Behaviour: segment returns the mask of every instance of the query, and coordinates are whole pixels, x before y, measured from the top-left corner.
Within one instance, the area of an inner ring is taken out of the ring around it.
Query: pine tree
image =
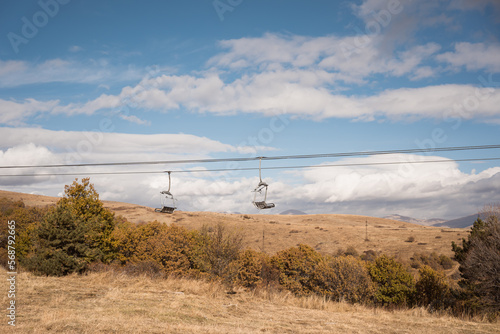
[[[37,240],[35,241],[36,249],[34,253],[29,255],[25,262],[27,269],[32,271],[37,274],[59,276],[66,275],[75,272],[83,273],[91,257],[91,251],[86,242],[86,228],[81,219],[74,214],[68,206],[62,205],[58,205],[46,214],[45,219],[36,229]]]
[[[452,248],[455,253],[455,258],[460,264],[459,269],[463,279],[459,282],[464,291],[463,295],[468,304],[488,310],[493,310],[498,313],[500,309],[500,222],[497,213],[490,214],[484,216],[484,220],[478,217],[472,227],[467,239],[463,238],[461,247],[452,242]]]
[[[70,185],[65,185],[65,193],[63,198],[59,200],[58,205],[67,206],[75,216],[79,218],[86,226],[87,245],[93,250],[92,259],[107,262],[113,258],[111,239],[111,234],[116,226],[114,214],[103,206],[103,204],[99,199],[99,195],[91,183],[89,178],[83,178],[80,184],[77,179]]]
[[[93,186],[86,177],[80,184],[77,179],[70,185],[65,187],[65,195],[57,204],[55,208],[51,209],[45,216],[43,222],[37,225],[34,230],[35,244],[34,251],[27,258],[24,263],[27,268],[38,274],[62,276],[74,272],[83,272],[91,261],[101,261],[105,262],[115,257],[112,251],[111,234],[115,227],[114,214],[105,208]]]

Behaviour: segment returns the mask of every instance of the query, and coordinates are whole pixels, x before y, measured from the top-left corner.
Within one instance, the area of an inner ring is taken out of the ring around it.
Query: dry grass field
[[[133,277],[114,272],[89,273],[83,276],[73,275],[65,277],[38,277],[25,272],[17,274],[16,297],[16,333],[262,333],[432,333],[498,333],[498,323],[493,324],[482,321],[469,321],[444,314],[431,314],[422,308],[396,311],[326,301],[319,297],[297,298],[286,292],[260,290],[254,291],[236,290],[237,294],[228,294],[225,288],[218,283],[184,279],[154,279],[147,277]],[[307,244],[324,253],[333,253],[351,246],[361,253],[367,250],[375,250],[407,260],[416,252],[445,254],[451,256],[451,240],[456,241],[467,234],[467,230],[434,228],[385,219],[352,215],[315,215],[293,216],[255,214],[248,215],[177,211],[171,215],[157,213],[151,208],[130,204],[104,201],[105,207],[133,222],[157,220],[169,224],[173,223],[194,230],[206,224],[222,223],[245,234],[246,246],[271,254],[301,243]],[[56,204],[58,198],[0,191],[0,196],[24,201],[27,206],[44,206]],[[8,281],[2,278],[0,285],[2,305],[8,305]],[[0,327],[0,332],[12,331],[5,317]],[[1,277],[7,276],[5,269],[0,269]],[[368,240],[366,240],[366,223],[368,223]],[[414,238],[414,242],[407,242],[410,237]]]
[[[7,325],[7,318],[3,317],[0,332],[27,333],[321,333],[498,333],[498,324],[462,320],[445,315],[431,314],[421,308],[409,310],[391,311],[343,303],[328,302],[318,297],[297,298],[285,292],[250,291],[238,290],[236,294],[227,294],[225,289],[217,283],[182,279],[151,279],[147,277],[132,277],[112,272],[102,273],[90,273],[84,276],[72,275],[64,277],[38,277],[28,273],[22,273],[17,275],[16,312],[16,328]],[[3,278],[0,285],[1,291],[8,291],[7,281]],[[8,303],[6,293],[2,293],[2,306]],[[6,271],[0,268],[0,277],[6,277]]]

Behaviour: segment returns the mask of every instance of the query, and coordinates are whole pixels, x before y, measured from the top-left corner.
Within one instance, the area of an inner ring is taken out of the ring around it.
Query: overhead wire
[[[97,163],[59,164],[29,165],[14,165],[0,166],[0,169],[13,169],[36,168],[52,168],[75,167],[115,166],[151,165],[164,164],[197,164],[221,162],[237,162],[261,160],[278,160],[301,159],[326,158],[361,156],[397,154],[425,153],[436,152],[447,152],[456,151],[475,150],[498,149],[500,145],[477,145],[475,146],[463,146],[453,147],[431,148],[408,149],[373,151],[345,152],[341,153],[329,153],[321,154],[299,155],[273,156],[267,156],[239,158],[235,157],[231,158],[195,159],[175,160],[148,161],[113,162]]]
[[[58,176],[101,175],[122,175],[145,174],[181,173],[203,173],[216,172],[239,171],[244,171],[259,170],[259,167],[243,167],[241,168],[200,169],[180,170],[144,171],[125,171],[105,172],[55,173],[20,174],[0,174],[0,177],[29,177],[52,176]],[[487,158],[450,159],[412,161],[401,161],[354,163],[332,164],[309,165],[289,166],[278,166],[262,167],[263,170],[292,169],[323,168],[344,167],[365,166],[388,165],[414,164],[435,163],[464,162],[500,160],[500,157],[491,157]]]

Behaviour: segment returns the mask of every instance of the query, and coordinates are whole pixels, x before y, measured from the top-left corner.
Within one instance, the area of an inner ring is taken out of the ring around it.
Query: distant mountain
[[[306,215],[308,214],[304,212],[299,210],[289,209],[291,210],[287,210],[280,213],[280,215]]]
[[[406,222],[420,225],[429,226],[435,226],[435,224],[437,224],[442,223],[446,221],[445,219],[434,218],[428,219],[421,219],[405,216],[404,216],[397,214],[393,214],[384,217],[382,218]]]
[[[474,214],[469,216],[468,216],[451,220],[435,224],[433,226],[439,227],[460,228],[465,228],[473,225],[474,221],[478,218],[478,214]]]

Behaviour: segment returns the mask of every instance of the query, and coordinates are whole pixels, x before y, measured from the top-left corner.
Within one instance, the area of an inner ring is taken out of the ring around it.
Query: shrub
[[[364,251],[360,258],[364,261],[370,262],[374,262],[376,260],[377,256],[377,252],[373,250],[366,250],[368,251]]]
[[[193,260],[196,268],[213,276],[223,278],[225,282],[231,285],[235,280],[237,272],[237,267],[235,262],[238,258],[239,254],[243,247],[243,236],[234,230],[230,230],[224,225],[220,223],[213,227],[204,226],[196,236],[196,243]]]
[[[442,254],[442,255],[439,256],[439,263],[444,270],[445,268],[445,270],[453,268],[454,264],[453,260],[447,256]]]
[[[11,216],[16,208],[25,208],[24,202],[20,201],[14,201],[8,198],[0,198],[0,215],[7,217]]]
[[[450,288],[444,273],[435,270],[428,266],[425,265],[419,269],[419,278],[415,286],[415,304],[422,306],[429,306],[433,309],[442,309],[446,307],[448,303],[447,302],[450,296]]]
[[[372,299],[374,291],[374,285],[369,276],[367,267],[363,261],[350,256],[341,256],[339,257],[330,257],[325,261],[321,261],[312,275],[311,284],[313,291],[334,300],[339,301],[344,300],[353,303],[357,302],[362,303],[367,303]]]
[[[403,306],[409,303],[414,292],[415,282],[412,276],[401,263],[397,262],[394,258],[390,258],[384,255],[375,260],[375,262],[369,264],[369,272],[370,276],[377,286],[375,294],[375,301],[382,305]]]
[[[309,295],[313,290],[311,283],[311,279],[314,272],[323,260],[322,256],[309,246],[301,244],[297,247],[293,247],[279,252],[271,258],[271,264],[279,271],[279,281],[285,288],[298,295]]]
[[[193,258],[193,251],[195,247],[195,236],[184,228],[173,225],[169,226],[155,221],[148,223],[143,223],[136,225],[126,222],[119,223],[111,236],[111,243],[117,258],[120,262],[127,267],[140,271],[144,268],[149,272],[154,273],[153,267],[161,271],[165,275],[184,275],[189,274],[194,267]]]
[[[35,238],[33,231],[37,223],[43,221],[43,218],[47,211],[47,209],[40,208],[26,207],[22,201],[13,201],[7,198],[0,198],[0,258],[4,258],[7,259],[7,225],[8,221],[15,221],[15,237],[16,257],[19,262],[22,262],[28,253],[33,250],[33,241]]]
[[[437,271],[445,269],[451,269],[453,266],[453,261],[448,256],[444,255],[439,255],[435,252],[430,253],[432,254],[427,255],[423,253],[415,253],[411,259],[411,267],[417,269],[418,269],[424,266],[428,266]]]
[[[249,249],[240,253],[237,260],[238,268],[236,279],[236,283],[244,287],[250,288],[254,288],[258,285],[263,282],[263,265],[266,261],[265,254],[260,253],[253,250]]]
[[[346,250],[340,249],[337,250],[337,256],[348,256],[359,257],[359,254],[355,248],[356,247],[350,246],[348,246]]]

